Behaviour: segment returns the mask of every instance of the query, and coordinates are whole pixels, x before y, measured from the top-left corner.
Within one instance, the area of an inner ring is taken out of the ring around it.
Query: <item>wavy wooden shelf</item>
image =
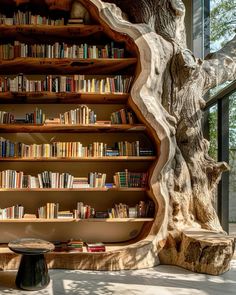
[[[38,157],[32,158],[26,158],[12,157],[0,158],[0,162],[36,162],[34,161],[41,162],[105,162],[134,161],[152,161],[156,159],[156,157],[154,156],[104,156],[102,157],[75,157],[77,158],[69,157],[46,157],[42,158]]]
[[[90,59],[86,59],[57,58],[33,58],[28,57],[24,58],[17,58],[10,60],[0,60],[0,74],[4,75],[9,74],[18,74],[20,69],[24,69],[24,74],[55,74],[63,75],[70,74],[90,74],[94,75],[115,74],[120,71],[129,68],[130,66],[134,66],[137,62],[137,58],[119,58],[114,59],[110,58]]]
[[[0,104],[9,104],[24,103],[31,104],[29,103],[36,104],[51,104],[55,103],[62,104],[85,104],[83,103],[90,104],[123,104],[127,102],[129,95],[128,93],[70,93],[60,92],[58,93],[42,91],[43,92],[0,92]]]
[[[34,218],[30,219],[26,218],[21,218],[23,219],[0,219],[0,223],[28,223],[26,222],[35,223],[62,223],[81,222],[85,223],[88,222],[99,223],[103,222],[114,223],[120,223],[125,222],[123,223],[132,222],[150,222],[154,220],[154,218],[111,218],[101,219],[96,218],[84,219],[64,218],[52,219]]]
[[[72,132],[70,133],[77,132],[136,132],[145,131],[146,127],[142,124],[104,124],[76,125],[68,125],[70,124],[62,125],[57,124],[53,125],[42,125],[20,124],[0,124],[0,132],[19,133],[47,133],[56,132],[60,133],[67,132],[65,133]]]
[[[78,192],[80,191],[85,192],[83,191],[90,192],[98,192],[103,191],[101,192],[111,191],[130,192],[135,192],[146,191],[147,189],[148,188],[143,188],[137,187],[133,188],[129,187],[118,188],[116,187],[110,188],[106,187],[103,187],[99,188],[21,188],[23,189],[15,188],[0,188],[0,192],[67,192],[71,191]]]
[[[70,38],[77,37],[85,37],[93,35],[97,33],[103,32],[103,27],[99,25],[86,25],[80,24],[82,25],[65,25],[61,26],[43,25],[0,25],[0,38],[9,38],[29,37],[32,41],[32,36],[36,36],[40,38],[47,37],[58,37],[64,39],[70,37]]]

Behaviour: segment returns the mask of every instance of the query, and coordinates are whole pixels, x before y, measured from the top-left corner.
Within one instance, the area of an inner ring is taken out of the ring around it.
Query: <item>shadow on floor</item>
[[[49,270],[51,281],[48,287],[42,290],[33,292],[18,290],[15,286],[15,280],[16,272],[8,271],[4,272],[0,272],[0,294],[6,294],[27,295],[31,294],[46,295],[113,295],[152,295],[156,294],[163,295],[220,295],[224,294],[231,295],[235,295],[236,285],[236,260],[232,265],[232,269],[228,272],[220,276],[213,276],[201,274],[196,274],[181,268],[177,267],[162,265],[151,269],[147,269],[131,271],[119,271],[115,272],[99,271],[82,271],[60,270]]]

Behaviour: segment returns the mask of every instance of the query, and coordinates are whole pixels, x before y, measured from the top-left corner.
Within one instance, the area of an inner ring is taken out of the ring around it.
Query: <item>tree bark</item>
[[[172,147],[174,151],[174,155],[168,164],[169,168],[167,174],[167,188],[169,196],[168,230],[169,234],[164,249],[160,252],[161,262],[185,265],[183,253],[180,249],[184,249],[189,238],[188,234],[183,239],[185,230],[190,227],[210,230],[216,232],[223,232],[213,204],[214,191],[220,179],[222,172],[228,169],[228,163],[216,163],[208,154],[209,144],[202,134],[202,110],[205,106],[204,95],[208,90],[216,85],[225,81],[236,79],[236,53],[235,38],[217,53],[209,55],[204,61],[196,58],[186,47],[186,39],[184,23],[185,8],[181,0],[142,0],[138,1],[132,0],[125,1],[119,0],[104,0],[104,2],[112,2],[119,6],[127,15],[130,21],[137,24],[142,23],[146,24],[155,31],[159,38],[163,38],[167,42],[159,42],[159,54],[162,62],[157,64],[156,73],[157,93],[156,97],[165,109],[165,114],[172,136]],[[215,248],[211,248],[212,254],[217,260],[218,254]],[[196,259],[194,269],[198,272],[199,266]],[[224,260],[223,266],[228,264],[227,259]],[[193,235],[193,240],[199,240]],[[163,52],[170,53],[163,56]],[[200,249],[203,244],[199,243]]]
[[[236,65],[235,38],[217,53],[209,55],[205,61],[195,58],[191,52],[186,48],[186,39],[184,23],[185,8],[182,1],[176,0],[161,1],[147,0],[136,1],[108,0],[108,2],[116,3],[129,17],[130,21],[137,23],[145,23],[155,30],[157,34],[161,36],[171,44],[173,49],[172,56],[165,69],[163,69],[165,78],[160,86],[162,91],[161,102],[171,117],[166,118],[175,129],[176,133],[176,153],[171,166],[172,171],[168,183],[170,198],[170,211],[169,230],[180,229],[184,223],[188,226],[193,220],[203,228],[218,231],[222,231],[218,218],[212,204],[213,196],[215,188],[220,179],[222,172],[228,169],[227,163],[217,163],[208,155],[209,143],[203,138],[201,122],[202,116],[202,110],[205,105],[203,98],[204,93],[218,83],[235,79],[236,71]]]

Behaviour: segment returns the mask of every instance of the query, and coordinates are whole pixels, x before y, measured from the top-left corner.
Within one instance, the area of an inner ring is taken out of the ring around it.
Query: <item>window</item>
[[[229,162],[231,169],[229,173],[224,173],[218,189],[218,212],[222,225],[225,230],[228,230],[229,222],[236,222],[236,135],[236,82],[228,81],[225,83],[217,86],[211,90],[206,99],[207,103],[206,113],[208,116],[208,130],[208,137],[210,141],[210,155],[215,159],[219,161],[225,161]],[[236,5],[235,1],[227,0],[205,0],[204,7],[206,13],[206,6],[208,9],[208,17],[205,17],[204,22],[204,33],[205,52],[214,52],[220,50],[227,42],[233,38],[236,21]],[[234,229],[234,226],[230,226],[230,229]]]

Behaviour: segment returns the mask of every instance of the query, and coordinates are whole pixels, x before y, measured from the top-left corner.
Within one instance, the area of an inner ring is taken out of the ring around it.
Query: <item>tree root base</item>
[[[184,231],[179,238],[179,244],[174,237],[170,234],[164,247],[159,254],[161,264],[170,264],[182,267],[195,272],[216,275],[222,274],[230,269],[230,262],[234,254],[235,242],[235,238],[224,234],[205,230],[194,229]]]

